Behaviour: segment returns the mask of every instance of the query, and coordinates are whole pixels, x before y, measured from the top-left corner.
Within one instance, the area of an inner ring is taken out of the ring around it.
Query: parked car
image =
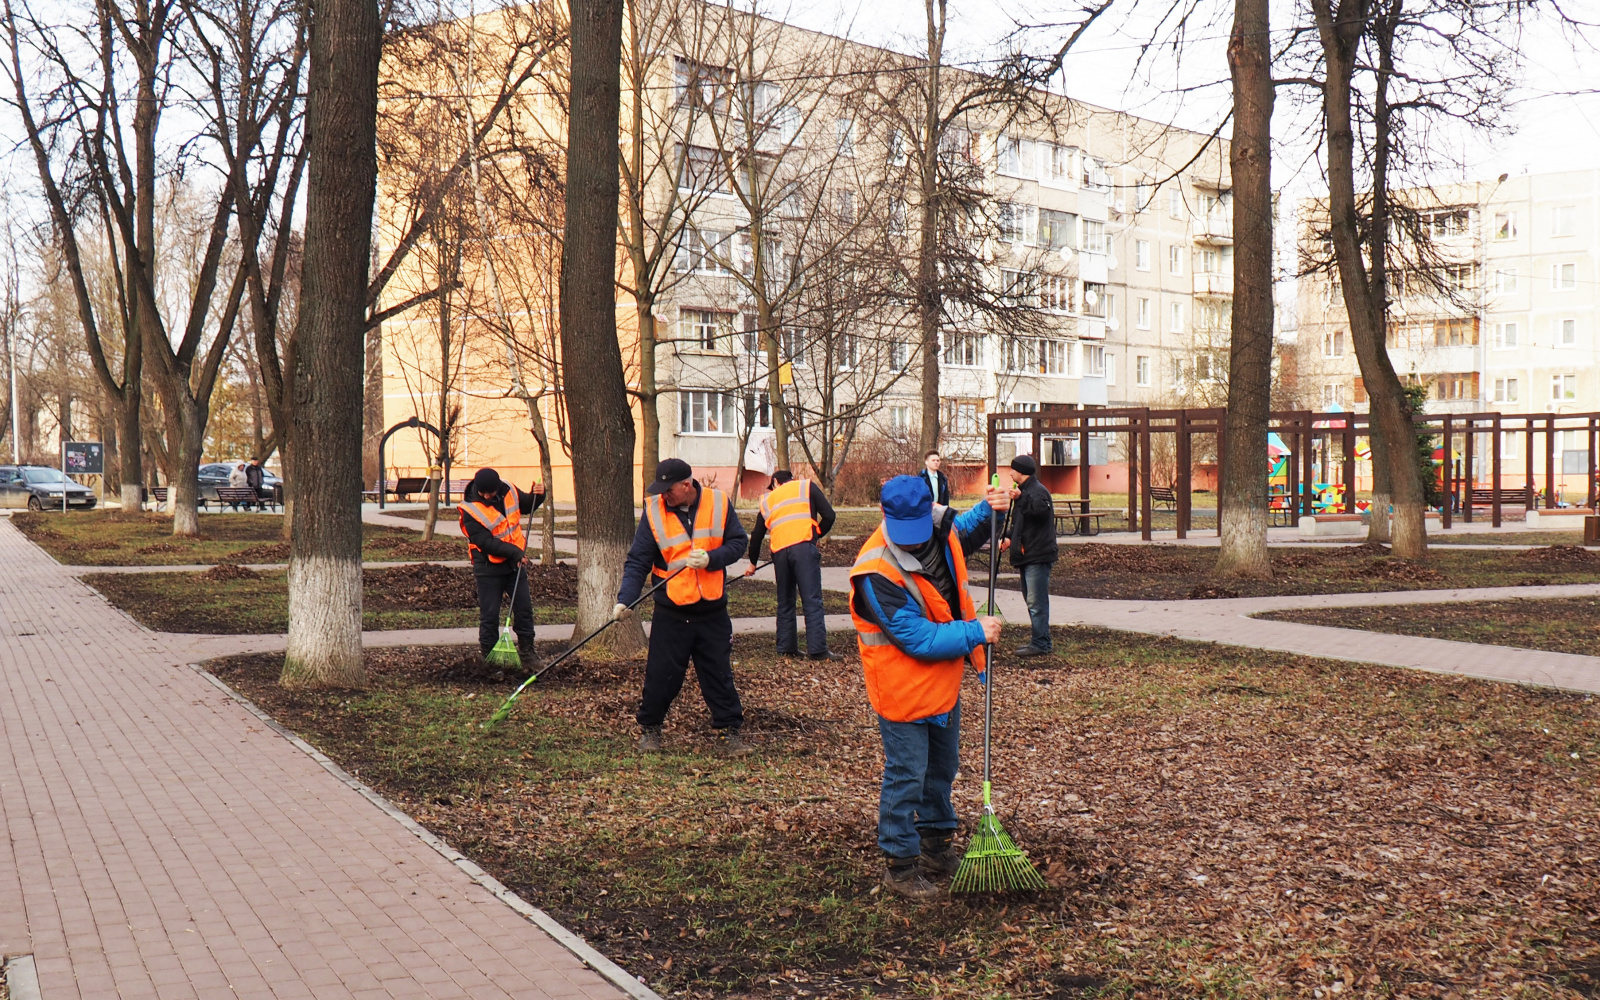
[[[91,510],[98,501],[93,491],[67,478],[59,469],[45,466],[9,466],[0,466],[0,507],[15,509],[25,507],[33,511],[62,510],[64,492],[67,509]]]
[[[231,473],[238,465],[247,463],[239,461],[210,463],[200,466],[198,475],[200,496],[205,501],[216,502],[218,498],[217,487],[229,487]],[[282,499],[282,483],[281,478],[263,468],[263,490],[281,503]]]

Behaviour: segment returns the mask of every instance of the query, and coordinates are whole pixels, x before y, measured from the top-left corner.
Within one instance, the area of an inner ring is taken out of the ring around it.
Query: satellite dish
[[[1099,299],[1099,294],[1093,290],[1087,290],[1084,294],[1084,300],[1087,305],[1092,306],[1096,305]]]
[[[1107,265],[1108,269],[1116,269],[1118,266],[1118,259],[1113,256],[1107,257]]]
[[[1063,245],[1059,250],[1060,259],[1065,263],[1071,261],[1073,254],[1071,247]]]
[[[1118,330],[1120,326],[1120,322],[1118,318],[1113,316],[1108,318],[1105,323],[1107,329],[1114,332]]]

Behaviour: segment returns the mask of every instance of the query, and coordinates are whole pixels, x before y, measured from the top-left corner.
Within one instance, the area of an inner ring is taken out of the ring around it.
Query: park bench
[[[167,502],[169,488],[158,486],[149,488],[146,491],[147,498],[153,505],[153,509],[159,511]]]
[[[1525,488],[1511,489],[1502,487],[1499,491],[1499,499],[1502,506],[1513,504],[1529,506],[1529,493]],[[1496,490],[1492,488],[1479,488],[1475,487],[1470,490],[1470,504],[1475,508],[1485,508],[1492,507],[1495,501]]]
[[[401,477],[393,481],[380,480],[375,484],[374,489],[363,493],[363,499],[370,498],[376,502],[380,494],[393,495],[397,501],[402,497],[426,492],[430,481],[425,477]]]
[[[236,506],[255,507],[264,510],[269,506],[276,506],[276,499],[273,493],[259,494],[253,487],[219,487],[216,491],[217,495],[216,504],[219,509],[225,506]]]
[[[1149,490],[1151,498],[1153,504],[1165,505],[1167,510],[1175,510],[1178,498],[1173,487],[1151,486]]]

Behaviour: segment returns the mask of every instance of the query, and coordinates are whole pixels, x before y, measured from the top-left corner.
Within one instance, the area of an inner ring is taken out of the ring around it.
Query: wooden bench
[[[381,480],[375,484],[374,489],[369,491],[363,491],[363,499],[370,498],[376,502],[380,494],[391,495],[397,500],[404,496],[427,492],[430,481],[427,477],[401,477],[393,481]]]
[[[167,503],[169,487],[150,487],[145,491],[148,499],[153,503],[153,508],[158,511]]]
[[[1173,487],[1151,486],[1149,492],[1153,504],[1165,505],[1167,510],[1175,510],[1178,498]]]
[[[1494,505],[1496,491],[1492,488],[1475,488],[1469,490],[1469,504],[1475,508],[1490,508]],[[1512,489],[1502,487],[1499,491],[1499,498],[1502,506],[1515,504],[1529,506],[1529,492],[1525,489]]]
[[[246,507],[256,507],[264,511],[269,505],[276,507],[276,499],[274,493],[260,494],[252,487],[218,487],[216,504],[220,510],[223,506]]]

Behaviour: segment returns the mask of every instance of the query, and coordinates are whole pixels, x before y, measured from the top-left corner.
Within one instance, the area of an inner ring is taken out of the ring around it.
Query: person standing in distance
[[[769,538],[777,587],[776,643],[779,654],[798,655],[795,596],[798,589],[805,616],[808,657],[814,660],[837,660],[843,658],[828,650],[821,580],[821,555],[815,540],[829,532],[837,516],[830,503],[815,484],[806,479],[795,479],[790,471],[776,471],[760,504],[758,516],[750,536],[748,577],[755,573],[763,539]]]
[[[945,891],[928,878],[953,876],[961,861],[952,844],[958,821],[951,800],[951,787],[959,766],[960,690],[966,663],[971,662],[985,680],[984,644],[998,640],[1001,625],[997,617],[978,617],[967,583],[966,556],[989,540],[991,511],[1004,511],[1011,500],[1008,490],[989,489],[985,500],[963,514],[932,501],[924,478],[902,474],[886,482],[880,495],[883,520],[863,546],[851,571],[851,607],[869,700],[878,720],[885,761],[880,797],[879,844],[886,861],[885,888],[910,899],[929,899]]]
[[[691,660],[702,695],[727,753],[740,757],[753,751],[740,736],[743,714],[731,667],[732,626],[725,595],[725,568],[744,554],[748,538],[729,497],[721,490],[702,486],[692,478],[692,468],[679,458],[660,461],[645,498],[644,510],[626,561],[613,615],[620,620],[631,615],[629,605],[639,598],[648,576],[654,583],[672,577],[655,592],[644,685],[636,719],[642,728],[640,752],[658,752],[663,748],[662,727],[665,716],[680,691]]]
[[[1000,542],[1002,550],[1009,549],[1011,565],[1020,571],[1023,596],[1028,606],[1032,633],[1029,645],[1016,650],[1015,655],[1025,657],[1049,655],[1053,649],[1049,625],[1051,575],[1058,553],[1053,502],[1049,490],[1037,479],[1037,463],[1030,455],[1017,455],[1010,464],[1008,475],[1017,488],[1012,504],[1009,537]]]
[[[512,623],[516,635],[520,664],[525,672],[531,673],[537,668],[534,619],[527,576],[524,570],[526,539],[522,521],[541,505],[545,497],[545,485],[536,481],[525,494],[501,480],[494,468],[482,468],[473,476],[458,507],[460,528],[468,540],[480,609],[480,654],[486,658],[498,639],[502,596],[510,593]]]
[[[930,450],[925,454],[924,463],[925,468],[920,478],[929,485],[932,501],[937,504],[948,505],[950,501],[950,490],[948,478],[942,471],[942,458],[938,450]]]

